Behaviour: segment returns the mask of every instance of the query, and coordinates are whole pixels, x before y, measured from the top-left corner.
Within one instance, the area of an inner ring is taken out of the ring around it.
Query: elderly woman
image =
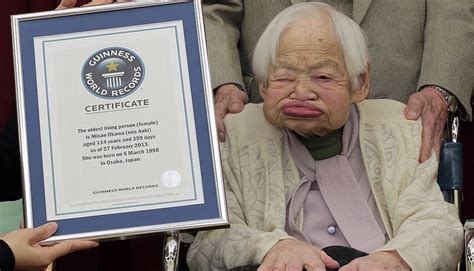
[[[187,261],[192,270],[218,270],[250,265],[260,265],[259,270],[323,270],[340,266],[320,248],[336,245],[352,247],[370,254],[339,268],[342,270],[453,270],[462,252],[462,229],[455,208],[444,201],[436,181],[437,163],[436,154],[421,165],[418,161],[421,138],[421,126],[419,122],[407,121],[403,115],[404,105],[390,100],[365,100],[369,87],[369,65],[367,48],[363,34],[357,24],[327,5],[319,3],[302,3],[286,9],[273,19],[257,44],[254,54],[254,70],[261,83],[260,92],[264,100],[263,105],[248,104],[241,114],[227,116],[225,123],[228,135],[221,148],[222,161],[231,226],[227,229],[199,233],[189,251]]]

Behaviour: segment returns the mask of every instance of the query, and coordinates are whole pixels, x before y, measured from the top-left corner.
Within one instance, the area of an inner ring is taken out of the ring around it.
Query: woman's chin
[[[330,132],[325,128],[318,126],[304,124],[298,123],[300,124],[291,123],[293,124],[288,124],[284,126],[286,128],[295,132],[296,133],[305,137],[322,136],[324,136]]]

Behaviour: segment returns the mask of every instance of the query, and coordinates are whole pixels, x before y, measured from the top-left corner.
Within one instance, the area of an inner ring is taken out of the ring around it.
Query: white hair
[[[266,84],[268,76],[268,70],[270,66],[274,64],[281,34],[292,24],[319,16],[321,11],[327,11],[332,22],[336,37],[341,46],[352,89],[356,89],[360,87],[362,83],[361,75],[367,73],[369,68],[369,57],[365,34],[358,24],[337,10],[326,4],[317,2],[307,2],[293,5],[279,13],[269,24],[261,36],[255,48],[253,56],[253,70],[258,80],[262,83]]]

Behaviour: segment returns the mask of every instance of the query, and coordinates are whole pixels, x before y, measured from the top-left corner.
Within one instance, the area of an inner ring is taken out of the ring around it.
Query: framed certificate
[[[22,15],[12,17],[21,155],[24,179],[25,220],[27,227],[35,227],[50,221],[59,223],[58,232],[48,240],[52,242],[72,238],[97,239],[172,230],[222,226],[228,224],[219,156],[200,1],[168,1],[164,3],[126,3]]]

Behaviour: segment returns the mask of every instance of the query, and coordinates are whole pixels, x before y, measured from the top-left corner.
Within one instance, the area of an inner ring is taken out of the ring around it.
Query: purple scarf
[[[318,210],[329,210],[330,214],[335,221],[343,236],[341,238],[343,243],[347,242],[350,246],[369,253],[383,246],[386,241],[385,228],[375,205],[375,201],[370,190],[369,181],[362,160],[358,136],[359,130],[359,117],[356,107],[352,106],[350,116],[344,127],[342,140],[343,148],[341,154],[324,160],[315,161],[307,149],[292,132],[288,132],[288,145],[293,159],[300,172],[301,180],[290,193],[287,203],[287,216],[286,231],[292,236],[300,240],[311,243],[310,232],[304,232],[297,227],[295,220],[305,203],[312,202],[308,197],[316,195],[309,192],[315,187],[319,188],[323,201],[328,206],[315,206],[311,208],[306,208],[304,215],[304,220],[320,219]],[[320,239],[325,237],[317,236]]]

